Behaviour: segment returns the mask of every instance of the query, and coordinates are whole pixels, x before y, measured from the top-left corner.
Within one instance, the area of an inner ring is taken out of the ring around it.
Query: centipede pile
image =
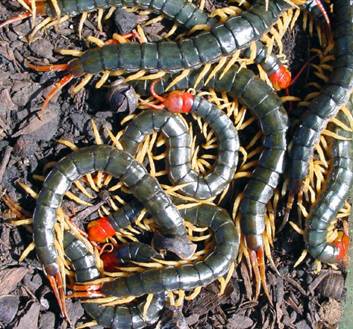
[[[16,0],[6,5],[8,15],[0,25],[0,38],[13,40],[23,23],[30,27],[30,32],[21,36],[23,46],[33,50],[36,42],[54,36],[60,39],[62,30],[75,29],[74,35],[56,43],[71,49],[57,49],[50,59],[22,58],[0,54],[4,70],[28,75],[37,82],[38,89],[49,88],[44,98],[26,102],[21,110],[30,109],[19,133],[4,137],[8,144],[19,145],[20,138],[31,134],[34,124],[44,128],[48,112],[65,98],[66,105],[58,110],[58,131],[46,144],[46,155],[40,158],[41,163],[21,177],[5,182],[18,190],[2,195],[4,222],[25,227],[33,232],[33,240],[23,252],[20,261],[37,257],[51,287],[63,321],[71,322],[65,299],[80,299],[88,319],[80,328],[98,325],[109,328],[179,327],[166,310],[193,312],[191,305],[211,286],[216,287],[218,308],[222,296],[227,295],[228,310],[234,310],[234,294],[243,304],[250,300],[259,314],[264,305],[278,313],[281,293],[274,286],[275,278],[288,275],[282,271],[278,245],[289,245],[293,237],[302,245],[292,258],[292,272],[302,265],[315,271],[346,271],[348,266],[350,195],[353,178],[353,102],[350,98],[353,86],[353,0],[253,0],[236,0],[226,4],[179,0]],[[72,131],[66,117],[72,103],[76,104],[79,98],[81,115],[95,102],[105,103],[105,117],[91,111],[85,113],[88,124],[78,123],[80,134]],[[263,320],[255,325],[265,328],[294,328],[300,322],[281,314],[254,316]],[[122,33],[116,30],[122,14],[139,16],[138,23]],[[225,319],[212,328],[246,328],[223,312]],[[291,295],[288,302],[306,320],[302,304]],[[308,52],[303,55],[302,43],[295,41],[297,36],[305,36]],[[325,321],[311,319],[312,328],[324,328]],[[207,327],[200,319],[192,328]],[[234,289],[242,281],[245,289]],[[27,205],[30,198],[35,199],[35,205]],[[5,165],[2,174],[12,170]],[[299,58],[303,61],[300,66],[294,61]],[[250,276],[253,282],[247,285]]]

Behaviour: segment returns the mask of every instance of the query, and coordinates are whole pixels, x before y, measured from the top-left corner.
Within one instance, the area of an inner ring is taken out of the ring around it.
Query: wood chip
[[[30,308],[21,318],[18,323],[14,327],[14,329],[37,329],[38,327],[38,321],[40,309],[40,304],[38,303],[33,303]]]
[[[17,268],[7,269],[0,271],[0,295],[4,295],[8,294],[14,290],[19,282],[20,282],[28,271],[28,269],[24,267],[19,267]]]

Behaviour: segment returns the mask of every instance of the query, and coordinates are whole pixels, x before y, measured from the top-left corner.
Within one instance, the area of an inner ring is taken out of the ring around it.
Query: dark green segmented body
[[[211,173],[203,176],[193,170],[191,164],[192,159],[191,148],[191,138],[189,134],[188,127],[178,115],[165,111],[145,111],[141,113],[129,123],[120,141],[124,150],[134,155],[136,152],[139,144],[143,141],[146,136],[154,131],[162,131],[164,135],[168,138],[168,154],[167,158],[169,174],[169,178],[174,185],[185,184],[189,184],[179,189],[182,193],[199,199],[207,199],[215,196],[222,192],[229,184],[233,178],[237,167],[239,144],[238,134],[232,122],[225,113],[214,105],[203,98],[195,96],[193,100],[191,112],[197,114],[207,122],[214,131],[218,141],[218,156],[213,169]]]
[[[84,148],[67,156],[58,162],[45,180],[39,195],[33,217],[33,231],[37,254],[49,275],[53,275],[58,272],[57,259],[57,252],[55,246],[54,224],[56,223],[56,211],[61,205],[65,192],[69,190],[73,182],[88,173],[96,171],[104,171],[121,180],[152,215],[156,222],[162,235],[184,241],[178,255],[183,258],[192,256],[195,247],[189,240],[186,233],[182,217],[170,199],[161,188],[157,180],[149,175],[144,167],[140,164],[128,153],[107,145],[98,145]]]
[[[249,70],[243,69],[238,72],[238,66],[234,66],[220,81],[218,76],[210,80],[207,86],[221,92],[223,91],[234,97],[238,98],[240,103],[244,104],[259,120],[260,126],[264,136],[263,143],[264,149],[260,156],[258,165],[252,174],[244,191],[244,197],[240,207],[242,232],[246,235],[249,248],[256,250],[262,245],[262,235],[265,229],[264,218],[266,210],[266,205],[271,198],[274,190],[278,184],[280,176],[283,173],[285,164],[285,155],[287,146],[286,135],[288,124],[288,118],[286,113],[279,98],[269,86],[258,78]],[[194,86],[195,79],[200,71],[195,71],[176,85],[174,89],[186,89]],[[139,93],[146,94],[149,89],[149,82],[135,82],[134,85]],[[163,93],[164,89],[173,78],[173,75],[162,80],[156,86],[157,93]],[[205,82],[201,80],[200,85],[204,86]]]
[[[158,321],[160,313],[163,308],[165,297],[163,293],[154,296],[150,306],[145,317],[143,315],[143,302],[136,305],[131,305],[123,306],[121,305],[105,307],[100,304],[88,303],[84,303],[83,307],[88,314],[97,321],[99,325],[109,328],[118,329],[140,329],[153,324]],[[100,275],[99,271],[96,265],[95,257],[87,249],[83,242],[77,239],[69,232],[65,232],[64,237],[64,248],[65,254],[70,260],[75,270],[76,282],[83,283],[92,280],[98,279]],[[146,261],[146,254],[144,250],[141,252],[144,247],[133,244],[121,247],[130,250],[129,252],[121,252],[119,255],[124,262],[128,262],[132,260],[139,261]],[[133,254],[131,250],[134,250]]]
[[[256,43],[256,51],[255,60],[254,60],[256,64],[260,64],[266,73],[269,75],[278,71],[281,65],[282,65],[276,55],[271,54],[267,57],[267,51],[266,47],[262,42],[258,41]],[[251,55],[251,50],[252,49],[248,48],[244,50],[244,52],[245,56],[250,57]]]
[[[329,119],[333,117],[341,107],[347,102],[353,87],[353,0],[338,0],[334,2],[334,9],[333,30],[335,45],[335,61],[333,64],[333,71],[328,82],[324,87],[319,96],[312,101],[300,122],[293,138],[293,146],[290,155],[291,159],[290,164],[290,180],[289,189],[295,193],[299,191],[302,181],[306,176],[308,172],[309,161],[313,154],[314,147],[319,141],[321,131],[324,129]]]
[[[338,263],[339,249],[333,244],[327,242],[327,232],[330,225],[336,218],[337,213],[343,206],[345,201],[349,196],[353,182],[353,133],[345,130],[337,126],[335,132],[349,140],[335,140],[333,144],[332,155],[332,159],[333,165],[325,191],[320,196],[319,200],[310,212],[309,216],[306,221],[306,236],[307,248],[312,256],[326,263]],[[342,112],[338,112],[337,118],[349,126],[348,120]]]
[[[120,208],[116,211],[115,211],[108,216],[108,219],[112,226],[116,231],[119,231],[120,229],[128,227],[130,225],[134,224],[135,221],[138,215],[141,211],[143,208],[143,206],[138,200],[134,199]]]
[[[239,245],[239,234],[236,229],[232,220],[225,210],[212,205],[203,204],[195,207],[181,210],[180,211],[185,219],[195,225],[203,227],[207,227],[213,232],[215,243],[214,249],[205,259],[194,264],[181,265],[180,267],[169,267],[161,269],[153,269],[140,273],[136,273],[125,278],[121,278],[103,284],[102,292],[108,295],[118,296],[141,296],[147,293],[158,293],[177,289],[190,290],[200,286],[204,286],[209,284],[227,272],[237,256]]]
[[[130,7],[137,6],[141,8],[150,9],[159,13],[163,14],[167,17],[188,28],[198,24],[215,24],[216,20],[213,18],[208,17],[208,15],[193,4],[189,2],[178,0],[135,0],[131,1],[127,0],[57,0],[62,16],[66,15],[70,16],[75,16],[85,12],[90,12],[99,9],[107,9],[111,7],[115,7],[120,8],[125,6]],[[55,17],[56,13],[49,0],[46,4],[46,11],[48,16]]]
[[[168,41],[164,41],[153,43],[145,43],[141,44],[135,43],[112,45],[91,49],[87,51],[79,58],[75,59],[69,63],[69,71],[74,74],[79,75],[86,73],[90,73],[94,74],[103,71],[108,71],[122,69],[129,71],[136,71],[142,69],[154,72],[159,70],[163,70],[169,72],[176,72],[186,69],[195,69],[207,63],[211,63],[218,60],[223,56],[227,56],[231,55],[236,51],[248,47],[251,42],[260,39],[263,34],[275,23],[281,13],[290,7],[284,0],[277,0],[269,2],[269,10],[265,11],[265,4],[261,1],[252,6],[249,10],[229,19],[223,24],[219,24],[211,28],[210,32],[203,32],[196,36],[176,42]]]

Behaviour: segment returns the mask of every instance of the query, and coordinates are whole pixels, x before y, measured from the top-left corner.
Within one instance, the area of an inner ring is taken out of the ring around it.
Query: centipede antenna
[[[50,101],[55,95],[59,90],[60,90],[67,84],[75,77],[73,74],[67,74],[58,82],[53,86],[46,97],[44,102],[41,108],[41,111],[45,110],[47,107]]]
[[[42,65],[36,65],[29,63],[27,65],[29,68],[38,72],[55,72],[66,71],[68,68],[68,64],[58,64],[46,65],[40,66]]]
[[[161,102],[164,102],[165,100],[165,98],[157,94],[155,90],[155,86],[158,81],[159,80],[155,80],[151,83],[150,90],[150,91],[153,97]]]
[[[288,88],[295,84],[296,82],[303,73],[305,70],[318,55],[313,55],[315,56],[310,57],[308,61],[304,64],[297,74],[295,75],[290,84],[288,87]]]
[[[31,14],[30,10],[19,15],[8,19],[0,23],[0,28],[4,28],[3,27],[16,22],[24,20],[24,19],[32,16],[32,12]]]

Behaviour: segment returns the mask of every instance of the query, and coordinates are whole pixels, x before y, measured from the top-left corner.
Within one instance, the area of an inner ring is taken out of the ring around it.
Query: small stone
[[[322,304],[319,312],[320,318],[321,320],[325,322],[331,326],[336,326],[339,322],[341,318],[342,314],[342,306],[340,302],[332,298],[329,298],[328,302],[326,302]]]
[[[12,102],[18,106],[25,106],[29,101],[34,93],[39,89],[39,85],[35,83],[33,83],[29,81],[22,81],[20,82],[16,82],[13,87],[11,91],[12,95]]]
[[[132,13],[128,13],[125,9],[120,8],[115,11],[114,20],[116,26],[119,33],[122,34],[126,34],[130,32],[136,27],[137,23],[137,15],[136,15]]]
[[[50,59],[52,57],[53,53],[53,47],[52,43],[45,39],[40,38],[30,44],[30,48],[34,54],[38,56],[39,57],[46,58]]]
[[[39,325],[39,329],[54,329],[55,327],[55,314],[51,312],[45,312],[40,315]]]
[[[67,308],[69,317],[73,325],[84,315],[84,310],[80,302],[79,301],[73,302],[71,301],[73,300],[67,300],[66,303]]]
[[[29,135],[21,135],[17,140],[13,150],[14,154],[14,155],[22,157],[29,157],[33,155],[37,152],[38,148],[38,146],[33,137]]]
[[[37,303],[33,303],[28,311],[23,315],[19,321],[15,327],[14,325],[14,329],[37,329],[38,327],[38,321],[40,309],[40,305]]]
[[[10,323],[14,319],[16,314],[18,310],[19,302],[19,296],[5,295],[0,297],[0,322],[6,324]]]
[[[28,288],[34,293],[40,288],[43,283],[41,276],[38,273],[34,275],[29,273],[24,277],[23,284]]]

